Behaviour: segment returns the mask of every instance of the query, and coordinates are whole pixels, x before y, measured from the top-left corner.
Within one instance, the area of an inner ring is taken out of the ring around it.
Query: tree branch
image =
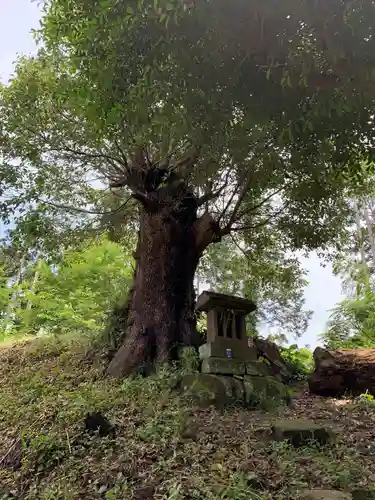
[[[63,148],[51,147],[51,150],[59,151],[60,152],[64,152],[64,150],[68,151],[70,153],[80,157],[84,156],[88,158],[95,159],[103,159],[109,162],[112,164],[117,162],[118,163],[122,166],[124,166],[121,161],[117,158],[113,157],[112,156],[101,152],[99,153],[92,153],[74,149],[65,144],[64,143]]]
[[[221,187],[215,191],[211,190],[210,190],[199,198],[197,200],[197,206],[199,207],[203,205],[208,202],[218,198],[222,193],[228,185],[229,176],[230,174],[230,170],[228,170],[225,180],[225,181]]]
[[[214,242],[217,242],[221,240],[221,233],[219,225],[217,221],[210,214],[206,212],[196,221],[193,227],[193,231],[195,236],[196,247],[199,253],[201,253],[206,249],[208,245]]]
[[[63,143],[63,148],[52,145],[48,139],[42,134],[37,132],[31,128],[26,127],[24,128],[34,135],[40,137],[43,141],[49,147],[49,151],[53,151],[61,153],[65,151],[80,157],[84,157],[94,159],[102,159],[113,162],[118,162],[122,166],[124,166],[121,161],[117,158],[113,157],[110,155],[102,153],[103,152],[97,153],[92,153],[79,150],[70,147]]]
[[[265,198],[260,202],[258,204],[254,205],[247,210],[243,212],[240,213],[234,222],[236,222],[242,218],[243,216],[256,211],[256,210],[260,208],[266,203],[274,196],[278,194],[286,188],[288,186],[282,186],[282,187],[275,191]]]
[[[116,209],[112,211],[107,211],[101,212],[97,211],[93,211],[82,208],[75,207],[63,204],[56,204],[52,202],[45,200],[41,200],[42,203],[51,206],[55,208],[69,211],[74,212],[90,214],[95,215],[114,215],[121,211],[127,204],[132,197],[133,196],[129,196],[125,202],[119,207]]]
[[[127,177],[124,176],[123,178],[115,181],[110,182],[109,186],[111,189],[114,188],[118,188],[125,187],[127,184]]]
[[[116,139],[114,139],[114,142],[119,153],[121,155],[122,161],[126,170],[128,170],[128,161],[126,156],[123,150]]]
[[[254,179],[250,173],[249,176],[244,185],[239,195],[231,215],[228,222],[224,228],[223,229],[226,234],[230,231],[233,224],[236,221],[237,213],[246,194],[250,186],[251,182]],[[234,194],[226,207],[224,212],[227,210],[234,197]]]
[[[206,193],[199,198],[197,200],[197,207],[200,207],[206,203],[219,197],[221,193],[225,188],[225,186],[223,186],[223,187],[216,191],[210,191]]]
[[[154,209],[156,205],[155,201],[149,198],[146,194],[141,192],[142,191],[136,191],[132,193],[131,197],[136,200],[140,202],[146,209],[150,210]]]
[[[229,235],[231,238],[234,244],[241,252],[248,260],[249,257],[245,250],[241,248],[241,247],[232,234],[229,233]]]
[[[225,233],[222,234],[228,234],[231,232],[237,232],[249,230],[258,228],[266,225],[274,218],[281,214],[287,206],[288,204],[286,203],[284,204],[283,204],[282,208],[263,221],[257,224],[253,225],[246,225],[239,227],[233,227]]]
[[[201,150],[201,146],[194,148],[194,151],[181,160],[175,163],[172,168],[171,170],[172,172],[176,170],[186,170],[192,168],[196,163],[199,157]]]

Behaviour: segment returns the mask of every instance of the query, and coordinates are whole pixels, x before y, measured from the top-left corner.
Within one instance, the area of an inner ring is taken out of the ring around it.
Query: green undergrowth
[[[152,377],[126,379],[119,381],[108,378],[105,373],[106,361],[97,349],[92,349],[92,340],[54,336],[0,347],[0,461],[0,499],[111,499],[144,500],[148,499],[255,500],[298,498],[299,492],[307,487],[330,487],[348,489],[360,483],[366,486],[374,477],[370,465],[370,458],[360,455],[353,442],[343,439],[336,446],[325,449],[313,445],[297,451],[289,446],[262,441],[256,429],[293,410],[279,407],[274,413],[233,408],[224,411],[213,408],[198,409],[174,389],[178,371],[161,369]],[[84,431],[84,420],[87,413],[101,411],[116,428],[116,436],[87,435]],[[19,440],[22,446],[21,467],[16,471],[4,466],[4,456],[12,457],[12,445]],[[292,418],[302,416],[291,413]]]

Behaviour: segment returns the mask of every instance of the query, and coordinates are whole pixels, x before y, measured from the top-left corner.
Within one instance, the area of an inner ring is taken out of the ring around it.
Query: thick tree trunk
[[[212,233],[213,220],[206,215],[197,220],[196,213],[196,205],[194,201],[173,213],[171,205],[155,211],[143,209],[140,219],[139,239],[136,254],[136,267],[128,314],[128,324],[124,343],[112,360],[108,368],[108,374],[117,377],[126,376],[133,373],[147,373],[157,364],[177,359],[178,348],[182,345],[193,345],[197,340],[197,334],[195,330],[193,281],[199,259],[205,247],[213,240]]]

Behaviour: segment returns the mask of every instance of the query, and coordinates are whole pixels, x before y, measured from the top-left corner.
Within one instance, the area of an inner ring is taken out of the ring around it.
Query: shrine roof
[[[229,309],[234,311],[243,312],[244,314],[248,314],[256,310],[256,306],[254,302],[250,300],[243,298],[225,294],[207,291],[204,291],[198,298],[195,308],[197,312],[207,312],[210,310],[217,308],[225,309]]]

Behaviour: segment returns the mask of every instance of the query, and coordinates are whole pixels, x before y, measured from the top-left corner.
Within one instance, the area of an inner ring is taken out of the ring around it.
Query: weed
[[[199,356],[197,350],[191,347],[186,347],[182,349],[181,348],[179,357],[181,361],[181,367],[184,372],[189,373],[193,373],[198,371],[200,366],[200,361]]]
[[[230,485],[221,490],[219,496],[220,500],[266,500],[267,496],[255,492],[249,484],[248,478],[246,474],[240,473],[235,473],[231,478]]]
[[[361,406],[367,407],[366,406],[372,407],[375,406],[375,400],[374,396],[366,391],[366,392],[360,395],[356,400],[356,402]]]

